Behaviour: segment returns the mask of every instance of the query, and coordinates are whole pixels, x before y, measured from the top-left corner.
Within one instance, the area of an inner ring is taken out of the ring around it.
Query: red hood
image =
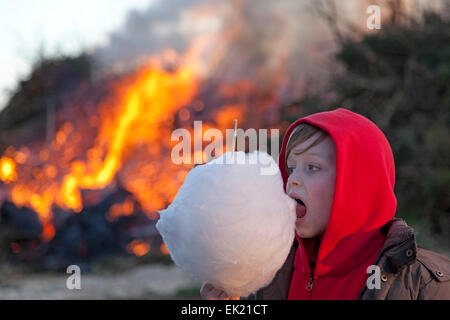
[[[373,241],[374,237],[380,240],[378,229],[394,217],[397,201],[394,193],[395,169],[393,154],[389,144],[383,133],[373,122],[362,116],[343,108],[339,108],[332,111],[318,113],[299,119],[290,125],[285,134],[279,157],[279,165],[284,183],[285,190],[288,176],[285,165],[285,153],[287,141],[292,130],[299,124],[304,122],[321,128],[329,134],[336,145],[337,155],[335,188],[333,205],[329,223],[321,241],[317,256],[303,255],[300,272],[309,273],[309,265],[303,260],[317,260],[314,274],[318,276],[329,275],[342,275],[355,268],[359,264],[363,263],[373,256],[375,251],[380,249],[380,241]],[[297,237],[300,243],[300,250],[305,251],[304,241]]]

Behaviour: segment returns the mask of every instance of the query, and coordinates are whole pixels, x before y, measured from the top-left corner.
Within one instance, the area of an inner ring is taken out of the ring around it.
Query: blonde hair
[[[290,135],[286,146],[285,159],[285,166],[287,169],[287,160],[290,153],[294,147],[303,142],[307,140],[319,132],[320,134],[317,139],[309,146],[304,150],[303,149],[301,153],[305,152],[325,139],[328,135],[328,133],[316,126],[306,123],[302,123],[297,126],[293,130]]]

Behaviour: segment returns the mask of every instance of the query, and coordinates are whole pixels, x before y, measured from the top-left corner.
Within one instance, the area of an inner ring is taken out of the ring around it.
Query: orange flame
[[[162,243],[160,247],[160,249],[161,253],[169,255],[167,254],[170,254],[169,250],[168,250],[166,245],[164,244],[166,243]]]
[[[109,221],[113,221],[117,219],[118,217],[123,216],[127,216],[131,215],[134,211],[134,206],[133,201],[129,198],[128,198],[122,203],[118,203],[111,206],[107,214],[107,218]]]
[[[150,218],[157,218],[156,211],[162,209],[172,201],[189,170],[189,166],[174,165],[167,156],[173,146],[170,137],[176,117],[183,122],[193,123],[193,114],[207,109],[204,102],[194,100],[199,84],[199,74],[206,72],[200,62],[202,48],[209,39],[201,38],[183,55],[178,57],[174,50],[166,50],[160,59],[154,57],[143,67],[134,74],[119,82],[115,86],[113,95],[106,101],[99,105],[99,115],[90,115],[87,120],[64,123],[58,130],[48,148],[40,148],[35,154],[26,146],[17,151],[12,147],[8,147],[0,161],[0,179],[8,185],[9,197],[18,207],[27,206],[36,211],[43,226],[41,237],[44,241],[49,241],[56,233],[51,221],[52,217],[52,206],[56,205],[62,208],[80,212],[83,208],[82,190],[93,189],[101,190],[114,183],[116,177],[125,189],[132,193],[134,198]],[[210,127],[225,131],[235,118],[241,122],[246,105],[242,103],[225,104],[215,115],[216,124],[204,123],[200,136]],[[120,216],[132,214],[135,209],[132,199],[127,199],[124,203],[113,205],[105,217],[112,222]],[[226,98],[233,98],[244,89],[248,91],[249,82],[243,82],[234,87],[229,85],[222,93]],[[96,137],[90,147],[82,146],[82,142],[86,139],[81,128],[83,125],[96,130]],[[128,245],[137,249],[138,254],[150,249],[143,243]],[[162,65],[168,62],[172,64],[179,63],[169,72]],[[189,129],[192,136],[194,129]]]
[[[150,245],[142,240],[136,239],[129,243],[127,247],[127,251],[139,257],[144,255],[148,253],[150,250]]]
[[[20,245],[16,242],[11,242],[10,244],[10,248],[13,253],[16,254],[20,252],[21,250],[21,249]]]
[[[140,140],[144,140],[148,143],[156,142],[159,137],[157,129],[160,119],[164,119],[166,114],[169,114],[189,102],[195,93],[195,80],[193,76],[193,71],[186,67],[178,70],[173,74],[157,69],[150,68],[139,73],[131,87],[126,91],[120,114],[116,119],[116,123],[112,125],[108,124],[102,127],[99,137],[99,143],[90,150],[91,154],[99,155],[103,153],[103,146],[109,142],[108,151],[103,161],[95,159],[90,163],[77,163],[72,166],[72,171],[65,178],[63,183],[62,192],[65,206],[79,212],[82,208],[80,189],[90,189],[103,188],[109,184],[122,165],[128,149]]]
[[[16,168],[16,164],[13,159],[7,157],[3,157],[1,158],[0,159],[0,178],[3,182],[8,183],[15,181],[17,178]]]
[[[53,238],[55,234],[55,230],[53,225],[49,222],[46,222],[43,227],[43,231],[41,236],[44,242],[45,241],[49,241]]]

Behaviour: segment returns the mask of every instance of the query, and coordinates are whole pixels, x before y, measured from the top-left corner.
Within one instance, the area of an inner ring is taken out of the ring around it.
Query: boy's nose
[[[300,176],[295,174],[295,172],[293,172],[288,178],[288,185],[297,186],[302,186],[303,184],[302,180]]]

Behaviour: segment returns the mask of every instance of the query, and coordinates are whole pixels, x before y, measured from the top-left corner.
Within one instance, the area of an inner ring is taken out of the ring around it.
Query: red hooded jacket
[[[394,159],[389,143],[380,129],[367,118],[343,108],[331,111],[318,113],[296,120],[286,131],[279,157],[279,165],[286,190],[288,176],[285,164],[285,153],[287,141],[293,129],[299,124],[304,122],[319,127],[328,133],[336,145],[337,155],[335,189],[332,210],[327,228],[321,238],[301,239],[297,236],[299,243],[294,262],[294,268],[288,296],[289,299],[356,299],[366,283],[368,277],[367,268],[373,264],[383,245],[385,237],[380,231],[381,227],[395,216],[397,201],[394,193],[395,173]]]

